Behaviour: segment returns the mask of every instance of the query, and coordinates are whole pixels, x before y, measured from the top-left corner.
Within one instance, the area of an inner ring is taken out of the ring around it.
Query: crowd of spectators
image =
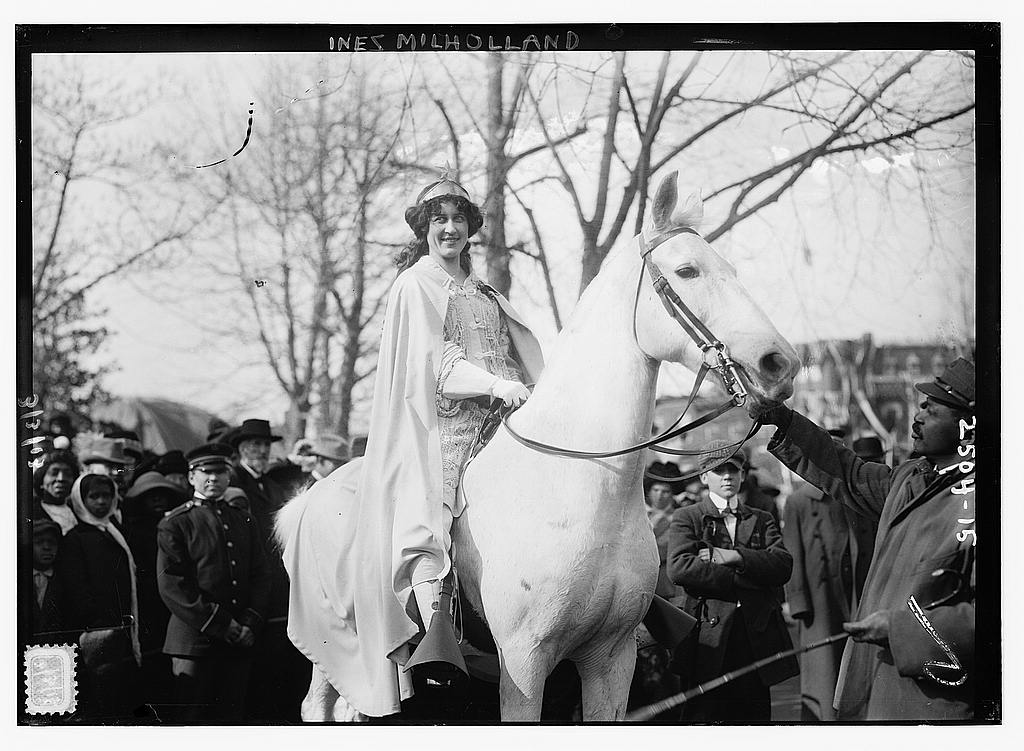
[[[787,495],[759,484],[748,454],[736,444],[715,440],[701,449],[696,467],[682,468],[671,462],[654,462],[645,473],[646,506],[661,558],[657,592],[698,621],[683,644],[669,648],[648,642],[640,650],[630,703],[637,707],[726,675],[730,678],[710,691],[698,690],[678,714],[659,718],[687,722],[760,723],[773,721],[770,687],[800,676],[801,721],[813,722],[837,720],[959,720],[973,717],[975,692],[974,567],[975,367],[960,357],[932,380],[914,385],[922,401],[913,417],[911,454],[896,467],[877,435],[862,434],[848,446],[843,430],[826,430],[784,405],[765,406],[757,418],[776,429],[767,446],[769,454],[801,479]],[[806,650],[796,661],[793,641]]]
[[[310,675],[310,662],[291,645],[286,633],[288,582],[272,532],[273,514],[291,497],[359,453],[365,442],[330,434],[298,441],[288,456],[273,453],[280,441],[266,420],[248,419],[235,426],[213,420],[205,443],[156,453],[145,447],[135,432],[120,430],[76,433],[70,419],[61,413],[50,419],[43,453],[34,465],[31,508],[33,585],[31,643],[77,643],[79,662],[76,720],[91,722],[297,722]],[[248,697],[230,707],[198,690],[212,681],[195,679],[197,665],[224,667],[209,656],[238,655],[247,666],[238,696]],[[235,513],[242,534],[253,533],[261,568],[242,583],[234,534],[228,525],[204,525],[203,507],[217,513]],[[230,628],[217,628],[246,618],[245,609],[214,601],[209,590],[219,583],[230,586],[234,580],[235,600],[248,602],[254,588],[266,587],[267,595],[251,617],[251,636],[244,645]],[[223,456],[223,491],[218,495],[202,484],[210,452]],[[177,532],[183,520],[192,523],[194,538],[183,542]],[[197,622],[193,618],[205,607],[222,615]]]
[[[656,460],[644,473],[645,504],[660,558],[656,593],[697,621],[683,643],[661,644],[640,626],[630,708],[648,705],[728,673],[736,678],[656,718],[660,722],[739,723],[773,721],[770,687],[799,676],[802,721],[969,718],[973,709],[974,609],[974,365],[961,358],[933,381],[916,385],[924,398],[913,422],[914,452],[897,467],[877,436],[866,434],[849,443],[843,431],[826,431],[780,404],[761,417],[776,428],[768,451],[798,478],[786,492],[762,482],[747,450],[722,440],[706,444],[692,467]],[[287,500],[362,452],[366,440],[327,435],[296,442],[288,456],[273,455],[281,440],[264,418],[213,424],[201,445],[154,454],[130,430],[78,435],[63,415],[51,420],[44,452],[34,468],[32,492],[32,643],[77,643],[79,656],[77,720],[92,722],[263,723],[298,722],[312,667],[287,636],[289,582],[273,532],[274,515]],[[764,662],[754,673],[740,670],[753,662],[832,637],[834,643],[803,655]]]

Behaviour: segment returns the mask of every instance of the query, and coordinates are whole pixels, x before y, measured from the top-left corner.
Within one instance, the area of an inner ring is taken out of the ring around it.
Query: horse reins
[[[699,455],[701,451],[689,451],[658,446],[661,442],[673,439],[715,419],[731,409],[744,404],[748,396],[740,373],[727,348],[688,307],[675,292],[651,256],[654,250],[669,239],[683,233],[700,234],[690,227],[679,227],[647,239],[641,234],[636,236],[643,264],[638,279],[633,308],[633,333],[636,340],[636,316],[645,267],[650,276],[655,290],[666,310],[702,352],[702,361],[689,397],[678,418],[662,433],[648,440],[622,449],[610,451],[584,451],[555,446],[522,436],[509,425],[508,418],[513,410],[509,409],[502,412],[500,420],[505,429],[521,444],[538,452],[577,458],[611,458],[649,448],[674,455]],[[695,399],[705,377],[710,370],[716,370],[731,398],[710,412],[678,428]],[[755,421],[746,436],[731,446],[737,448],[751,438],[761,426],[760,421]],[[692,474],[673,478],[657,477],[664,481],[674,482],[686,480],[696,476]],[[492,409],[497,410],[501,408],[500,400]],[[709,362],[710,352],[715,357]]]

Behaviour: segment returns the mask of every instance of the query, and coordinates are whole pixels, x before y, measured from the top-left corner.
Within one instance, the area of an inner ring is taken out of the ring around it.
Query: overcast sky
[[[964,336],[964,306],[959,299],[963,279],[973,285],[974,178],[971,152],[944,153],[903,151],[892,162],[865,154],[817,164],[784,199],[715,242],[715,248],[736,266],[740,279],[790,342],[872,335],[879,341],[947,342]],[[266,367],[238,367],[252,358],[252,343],[219,339],[211,349],[208,334],[194,322],[209,319],[211,308],[228,316],[247,314],[233,299],[190,294],[219,284],[196,258],[182,264],[104,283],[95,296],[107,310],[104,322],[111,334],[102,356],[119,367],[104,383],[116,395],[158,396],[196,404],[231,420],[239,407],[280,420],[285,406]],[[248,150],[260,149],[259,130],[273,127],[275,110],[300,103],[258,101],[256,84],[268,56],[252,54],[180,55],[77,55],[73,62],[100,76],[115,76],[129,88],[150,87],[161,92],[158,107],[131,126],[130,138],[158,137],[188,127],[188,119],[199,114],[208,122],[238,121],[240,132],[249,101],[255,101],[254,134]],[[540,186],[534,196],[538,222],[543,226],[563,319],[572,306],[578,284],[579,232],[563,193]],[[530,320],[545,347],[550,347],[555,333],[539,273],[531,262],[515,257],[512,299]],[[798,133],[774,127],[771,115],[756,115],[735,128],[736,149],[753,149],[780,161],[802,146]],[[672,165],[694,189],[706,192],[724,163],[690,157]],[[224,156],[223,145],[198,137],[191,143],[192,153],[177,154],[181,164],[197,164]],[[918,202],[904,199],[918,179],[937,196],[931,212],[920,211]],[[599,145],[600,133],[590,133],[574,145],[581,169]],[[666,367],[662,392],[677,393],[688,386],[688,374]],[[482,143],[469,132],[463,142],[467,163],[482,162]],[[291,82],[297,99],[318,84],[310,76]],[[411,66],[411,55],[392,55],[395,68]],[[704,224],[714,226],[721,218],[709,203]],[[936,250],[928,222],[936,225],[943,248]],[[418,64],[434,64],[435,57],[416,56]],[[40,74],[57,61],[40,60]],[[568,110],[578,103],[569,98],[560,103]],[[467,55],[452,64],[470,65]],[[467,186],[482,192],[482,184]]]

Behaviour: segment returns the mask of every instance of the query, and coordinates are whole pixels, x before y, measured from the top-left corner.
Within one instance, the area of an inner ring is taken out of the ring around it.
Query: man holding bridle
[[[859,514],[878,521],[876,547],[857,613],[843,627],[851,636],[844,653],[834,700],[838,719],[889,720],[972,719],[974,698],[974,485],[975,366],[959,357],[935,381],[915,384],[925,398],[913,420],[913,447],[917,457],[893,470],[881,463],[863,461],[853,451],[832,441],[826,432],[782,404],[760,412],[761,421],[778,426],[768,449],[788,467]]]

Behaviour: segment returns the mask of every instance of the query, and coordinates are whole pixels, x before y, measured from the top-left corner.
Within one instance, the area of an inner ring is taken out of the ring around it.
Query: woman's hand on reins
[[[530,391],[522,383],[515,381],[502,379],[498,379],[491,387],[491,396],[502,400],[506,406],[518,407],[527,400],[530,395]]]

